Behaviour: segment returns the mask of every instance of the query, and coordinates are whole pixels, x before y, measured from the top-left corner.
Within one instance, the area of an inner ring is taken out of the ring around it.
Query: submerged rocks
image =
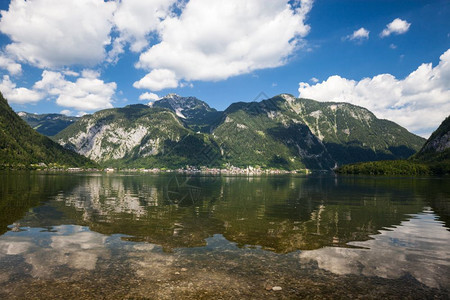
[[[270,291],[281,291],[282,289],[282,287],[278,286],[273,286],[269,284],[266,284],[265,286],[265,290]]]

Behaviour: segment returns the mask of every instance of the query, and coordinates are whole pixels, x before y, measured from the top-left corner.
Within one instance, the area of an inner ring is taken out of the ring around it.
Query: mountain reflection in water
[[[20,297],[29,295],[17,293],[17,284],[39,286],[49,280],[57,285],[67,285],[65,297],[71,297],[72,281],[85,282],[87,298],[99,296],[91,277],[102,278],[100,290],[112,297],[142,297],[149,293],[154,297],[198,296],[197,292],[207,290],[208,295],[242,297],[241,290],[248,291],[249,295],[265,297],[266,289],[253,291],[270,278],[291,286],[283,297],[305,297],[314,290],[308,283],[314,282],[317,294],[332,288],[334,295],[361,295],[361,289],[367,292],[382,279],[386,281],[373,297],[409,292],[413,286],[425,293],[411,293],[411,297],[445,295],[450,288],[450,238],[449,223],[450,179],[438,179],[331,177],[192,177],[168,175],[110,175],[88,174],[73,175],[24,173],[0,173],[0,232],[5,232],[0,238],[0,277],[1,297]],[[194,283],[173,276],[182,269],[189,269],[189,279],[197,278]],[[130,294],[130,287],[137,283],[143,288]],[[364,278],[365,282],[355,286],[355,278]],[[153,285],[153,289],[143,289],[145,283]],[[202,278],[205,270],[211,276]],[[177,289],[173,288],[173,280],[177,281]],[[236,289],[225,288],[231,283]],[[164,286],[172,288],[169,293]]]

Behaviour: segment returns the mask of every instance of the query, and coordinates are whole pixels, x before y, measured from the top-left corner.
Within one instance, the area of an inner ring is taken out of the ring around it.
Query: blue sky
[[[0,0],[0,39],[0,89],[15,110],[37,113],[60,112],[75,115],[94,112],[101,109],[153,101],[169,93],[198,97],[221,111],[234,101],[254,101],[261,92],[269,96],[286,93],[318,100],[348,102],[368,108],[380,118],[387,118],[422,136],[428,136],[450,112],[450,1],[334,0],[319,1],[203,0],[178,1],[174,0],[126,0],[118,1],[88,0]]]

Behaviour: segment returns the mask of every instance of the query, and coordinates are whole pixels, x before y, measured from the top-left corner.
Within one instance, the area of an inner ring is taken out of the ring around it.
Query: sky
[[[35,113],[61,113],[69,115],[81,115],[108,108],[155,101],[169,93],[199,98],[218,110],[224,110],[234,101],[257,101],[283,93],[321,101],[347,102],[370,109],[379,118],[392,120],[416,134],[428,137],[450,113],[450,0],[384,0],[136,0],[0,0],[0,90],[14,110]]]

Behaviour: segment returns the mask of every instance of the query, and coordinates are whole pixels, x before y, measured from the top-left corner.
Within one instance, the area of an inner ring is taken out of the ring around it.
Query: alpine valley
[[[170,94],[150,105],[131,105],[121,108],[107,109],[82,117],[52,137],[54,141],[105,166],[135,168],[176,168],[188,165],[193,166],[223,167],[229,165],[244,168],[249,166],[290,170],[308,169],[313,170],[329,170],[344,164],[365,161],[404,159],[409,157],[422,148],[426,140],[415,135],[393,122],[379,119],[372,113],[366,109],[346,103],[324,102],[296,98],[291,95],[284,94],[259,102],[239,102],[231,104],[225,111],[217,111],[204,102],[194,97],[182,97],[174,94]],[[40,124],[49,130],[46,124]]]

